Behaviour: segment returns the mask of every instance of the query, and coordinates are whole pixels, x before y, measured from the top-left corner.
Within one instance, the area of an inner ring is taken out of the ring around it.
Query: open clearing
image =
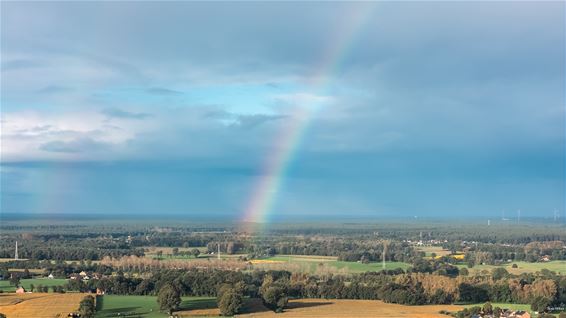
[[[19,284],[24,287],[28,292],[32,284],[36,287],[40,285],[45,286],[59,286],[67,284],[67,279],[54,279],[41,278],[37,279],[22,279]],[[0,289],[4,292],[15,292],[15,286],[10,285],[8,280],[0,280]]]
[[[269,310],[262,306],[259,300],[255,299],[247,302],[244,311],[250,312],[236,316],[249,318],[253,317],[262,318],[272,318],[283,317],[287,318],[322,317],[329,318],[358,317],[387,318],[391,317],[406,318],[446,318],[446,315],[439,314],[439,310],[446,310],[454,312],[462,309],[462,306],[446,305],[408,306],[393,304],[387,304],[380,301],[372,300],[337,300],[315,299],[304,299],[290,300],[289,307],[282,313],[277,314]]]
[[[79,302],[87,295],[79,293],[68,293],[64,294],[52,293],[36,293],[26,294],[4,293],[0,295],[0,312],[5,314],[10,318],[43,318],[66,317],[68,313],[76,311],[79,306]]]
[[[539,262],[535,263],[525,262],[517,262],[507,263],[499,266],[495,265],[477,265],[472,268],[467,269],[472,273],[479,272],[486,270],[490,272],[494,269],[500,267],[505,268],[508,272],[513,274],[518,275],[522,273],[530,273],[546,269],[556,272],[559,274],[564,275],[566,274],[566,261],[551,261],[549,262]],[[459,267],[461,268],[466,267],[466,264],[460,264]],[[512,268],[512,264],[517,264],[518,268]]]

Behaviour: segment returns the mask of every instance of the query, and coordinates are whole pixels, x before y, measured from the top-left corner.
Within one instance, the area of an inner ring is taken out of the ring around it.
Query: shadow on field
[[[138,317],[143,314],[145,314],[148,312],[137,312],[141,308],[139,307],[122,307],[120,308],[105,309],[100,311],[100,313],[104,315],[103,317],[113,317],[117,316],[126,317],[133,316]]]
[[[249,314],[254,313],[267,312],[272,311],[265,307],[260,299],[256,298],[252,299],[246,299],[242,308],[241,311],[242,314]],[[331,301],[323,302],[314,302],[292,301],[294,302],[289,302],[285,310],[303,308],[315,307],[333,304]]]
[[[208,309],[212,309],[217,307],[216,301],[213,299],[193,299],[191,300],[187,300],[183,301],[180,305],[180,310],[193,310]]]
[[[303,308],[315,307],[327,305],[331,305],[333,303],[329,301],[325,302],[308,302],[294,301],[296,302],[291,302],[287,305],[286,309],[290,309]]]
[[[240,313],[244,314],[253,313],[265,312],[270,311],[269,309],[265,307],[260,299],[256,298],[253,298],[249,299],[245,299],[244,302],[243,306],[240,311]]]

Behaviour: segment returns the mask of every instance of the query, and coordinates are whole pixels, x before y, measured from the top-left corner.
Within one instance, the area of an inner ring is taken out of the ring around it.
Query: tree
[[[20,284],[20,279],[18,275],[13,274],[11,278],[10,279],[10,285],[12,285],[18,287]]]
[[[243,283],[239,283],[234,286],[225,284],[221,287],[218,293],[217,301],[220,311],[221,315],[226,316],[232,316],[238,313],[241,308],[243,304]]]
[[[172,254],[173,256],[177,256],[179,253],[179,249],[176,247],[172,249]]]
[[[160,259],[162,258],[163,252],[164,251],[160,250],[156,252],[157,258]]]
[[[86,318],[90,318],[94,317],[95,309],[95,301],[93,296],[88,295],[84,297],[81,301],[79,305],[79,311],[80,317]]]
[[[200,250],[198,249],[192,249],[191,253],[196,259],[200,254]]]
[[[276,312],[282,312],[284,308],[288,303],[288,299],[286,290],[282,287],[275,285],[273,286],[267,287],[262,295],[262,298],[265,305]]]
[[[265,275],[262,285],[260,289],[260,293],[265,306],[277,312],[282,312],[288,301],[287,293],[288,287],[285,282],[281,278],[279,281],[275,281],[272,275]]]
[[[469,272],[467,268],[461,268],[459,272],[460,275],[463,276],[468,276],[469,274]]]
[[[157,301],[161,311],[167,311],[170,316],[173,311],[177,309],[181,302],[180,293],[178,289],[174,286],[170,284],[166,284],[159,290],[158,297]]]

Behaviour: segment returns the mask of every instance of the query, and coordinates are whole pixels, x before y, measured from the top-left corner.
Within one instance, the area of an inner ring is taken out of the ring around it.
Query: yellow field
[[[67,317],[68,313],[76,311],[79,307],[79,303],[87,294],[75,293],[58,294],[52,293],[37,293],[23,294],[7,293],[5,294],[0,294],[0,312],[4,313],[9,318],[52,318]]]
[[[276,257],[281,258],[289,257],[293,259],[294,261],[315,262],[319,263],[323,262],[327,262],[338,261],[338,257],[334,256],[328,256],[308,255],[285,255],[281,254],[283,255],[276,255]]]
[[[0,263],[4,262],[8,262],[13,261],[15,260],[12,258],[0,258]],[[24,261],[28,259],[26,259],[19,259],[17,260]]]
[[[254,317],[261,318],[310,318],[314,317],[337,318],[349,317],[364,318],[387,318],[391,317],[404,318],[445,318],[449,316],[439,314],[439,310],[446,310],[454,312],[464,309],[460,306],[450,305],[403,306],[405,305],[388,304],[375,300],[336,300],[314,299],[301,299],[297,300],[291,300],[288,307],[283,313],[277,314],[269,310],[262,306],[260,300],[255,300],[246,304],[244,311],[251,312],[246,314],[237,315],[237,317],[243,317],[250,318]]]

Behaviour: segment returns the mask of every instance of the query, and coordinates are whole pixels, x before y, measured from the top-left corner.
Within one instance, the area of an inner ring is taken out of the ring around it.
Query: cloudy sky
[[[510,214],[520,208],[524,216],[543,216],[565,207],[565,86],[565,2],[473,2],[279,3],[95,2],[1,2],[1,213],[100,213],[181,214],[185,216],[244,215],[264,179],[277,180],[278,186],[265,192],[273,200],[268,212],[274,216],[458,216],[499,215],[504,208]],[[269,170],[269,162],[279,162],[280,166]]]

